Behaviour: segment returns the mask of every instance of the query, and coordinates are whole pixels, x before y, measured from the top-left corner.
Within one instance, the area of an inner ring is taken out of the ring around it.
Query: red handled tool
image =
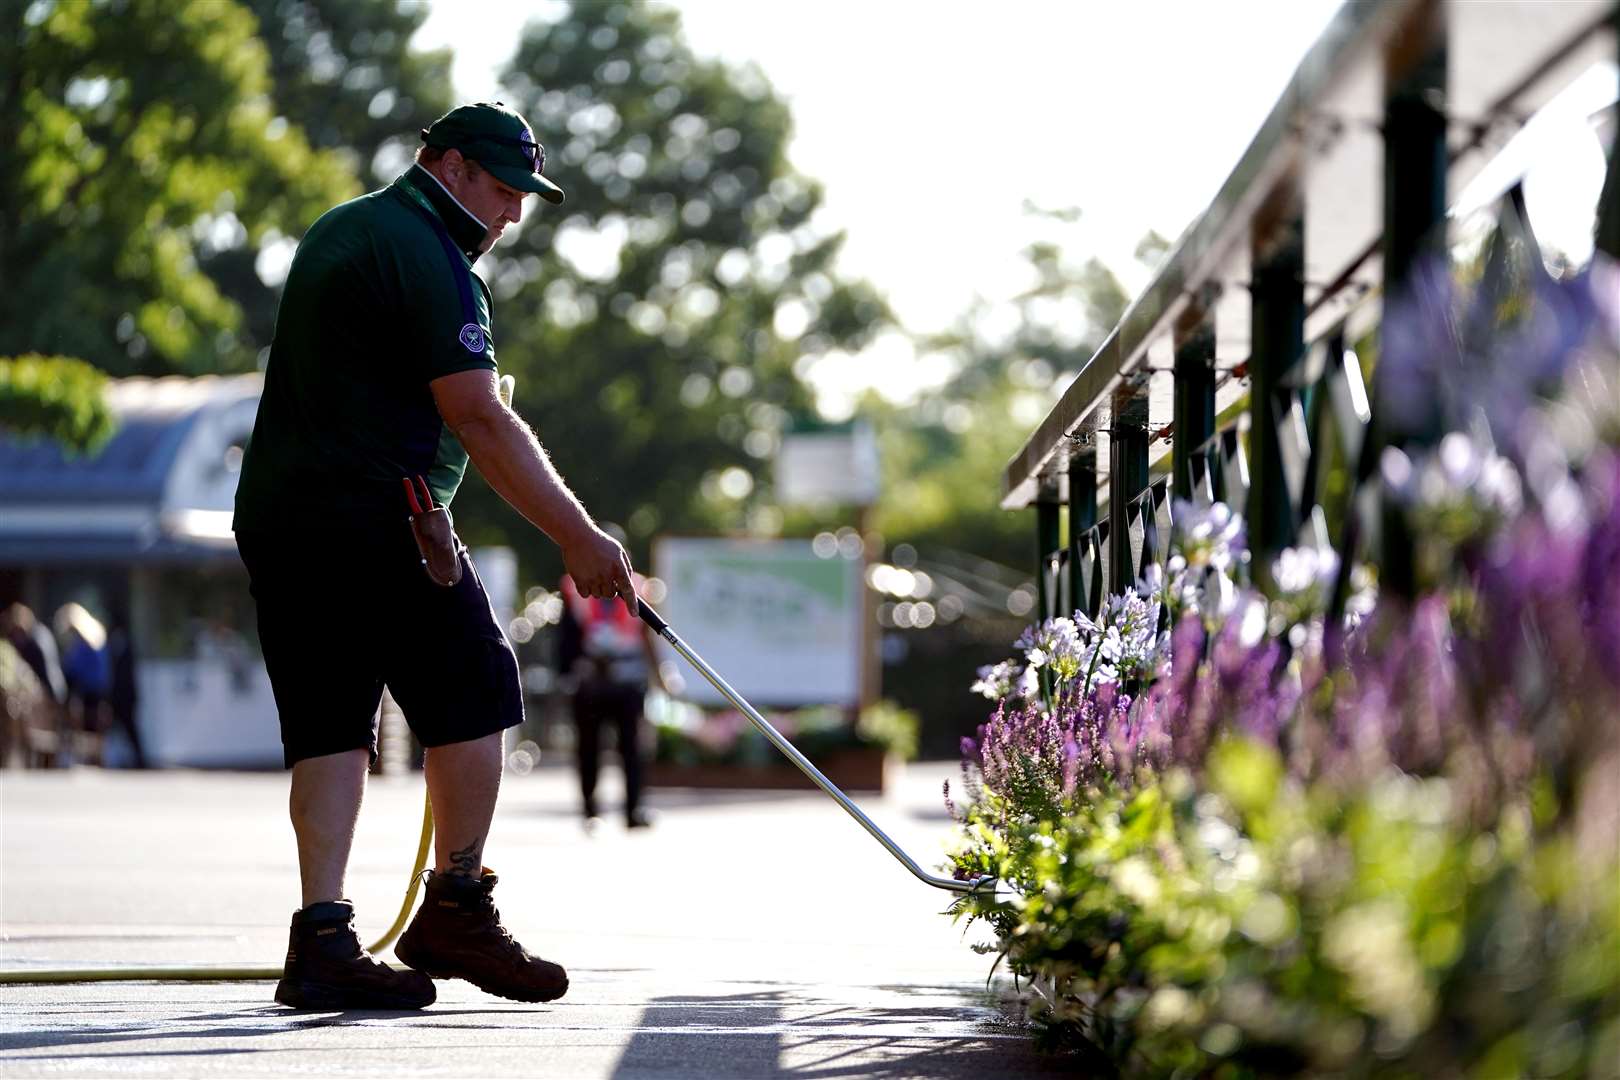
[[[429,486],[419,474],[419,476],[402,478],[408,503],[414,516],[436,509]],[[419,501],[413,481],[421,487],[421,497]]]

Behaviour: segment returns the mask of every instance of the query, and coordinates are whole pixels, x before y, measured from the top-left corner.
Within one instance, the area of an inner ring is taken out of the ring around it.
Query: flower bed
[[[1269,593],[1252,587],[1240,519],[1222,507],[1177,506],[1174,555],[1166,568],[1096,618],[1052,619],[1024,634],[1017,659],[982,671],[976,689],[997,703],[976,740],[965,740],[956,875],[995,874],[1018,893],[1010,905],[968,898],[954,912],[994,927],[999,960],[1033,987],[1041,1038],[1077,1051],[1086,1066],[1145,1075],[1610,1075],[1620,1057],[1620,349],[1620,275],[1605,265],[1569,282],[1545,281],[1485,351],[1436,355],[1444,339],[1386,323],[1382,376],[1429,401],[1451,432],[1431,448],[1385,451],[1381,479],[1390,516],[1410,532],[1413,592],[1376,594],[1372,570],[1341,577],[1332,552],[1288,551],[1273,565]],[[1446,282],[1433,278],[1422,301],[1468,329],[1469,308]],[[1346,582],[1356,586],[1342,608],[1331,597]]]

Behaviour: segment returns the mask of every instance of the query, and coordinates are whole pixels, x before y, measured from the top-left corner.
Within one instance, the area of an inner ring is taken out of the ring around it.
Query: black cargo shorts
[[[418,740],[427,748],[475,739],[522,723],[523,705],[517,662],[469,556],[461,551],[462,577],[454,587],[436,586],[427,576],[404,518],[395,527],[318,533],[237,533],[238,551],[249,573],[261,645],[278,709],[287,768],[304,759],[367,747],[374,762],[377,754],[377,711],[386,685]]]

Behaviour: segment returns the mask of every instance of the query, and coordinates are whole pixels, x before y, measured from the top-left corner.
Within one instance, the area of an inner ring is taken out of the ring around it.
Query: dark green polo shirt
[[[486,229],[420,166],[414,166],[388,187],[341,204],[319,217],[299,244],[283,291],[255,425],[244,459],[236,497],[235,530],[261,532],[398,523],[408,512],[402,477],[426,476],[438,504],[449,505],[465,472],[468,455],[438,413],[429,385],[435,378],[470,369],[495,369],[488,287],[471,269]]]

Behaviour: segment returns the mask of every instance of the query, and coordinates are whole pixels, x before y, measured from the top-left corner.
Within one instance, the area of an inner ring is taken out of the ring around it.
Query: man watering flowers
[[[303,891],[276,1000],[297,1008],[421,1008],[436,999],[432,978],[464,978],[492,994],[523,1001],[552,1001],[569,987],[563,967],[530,955],[503,927],[492,900],[497,876],[482,862],[504,760],[501,732],[523,720],[518,666],[447,512],[470,459],[501,496],[559,545],[569,573],[585,596],[634,600],[631,565],[622,545],[599,529],[553,467],[533,433],[499,396],[489,291],[472,266],[521,215],[528,194],[559,205],[564,193],[543,175],[544,153],[524,118],[497,102],[459,106],[423,130],[416,162],[390,186],[339,205],[317,220],[298,247],[282,296],[259,411],[238,488],[234,530],[256,602],[259,633],[280,716]],[[436,857],[422,907],[396,947],[403,973],[371,958],[355,935],[345,873],[369,765],[377,753],[377,704],[386,685],[425,751],[425,775],[436,827]]]

